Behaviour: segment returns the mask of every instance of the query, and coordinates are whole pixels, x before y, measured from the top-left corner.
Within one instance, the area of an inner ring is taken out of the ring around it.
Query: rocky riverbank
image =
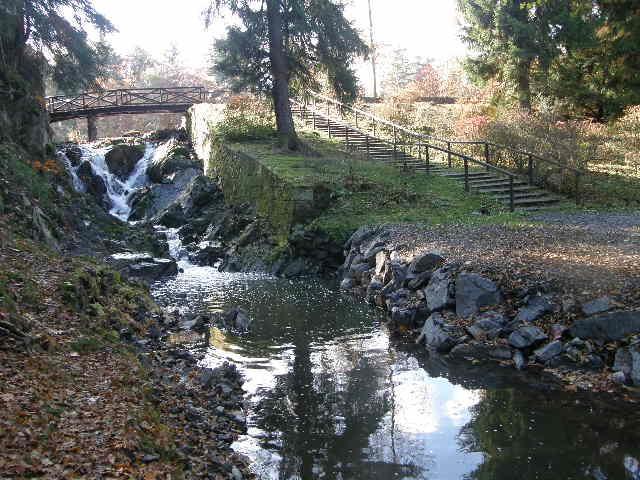
[[[358,229],[345,246],[346,261],[343,266],[342,289],[364,297],[371,304],[388,311],[390,326],[423,344],[430,354],[477,363],[490,361],[533,373],[545,372],[555,376],[566,389],[614,392],[635,397],[640,383],[640,311],[626,306],[619,298],[604,295],[579,301],[566,285],[555,285],[551,282],[512,282],[510,273],[478,269],[476,263],[446,256],[442,251],[407,249],[407,243],[416,242],[410,235],[399,235],[395,226]],[[523,272],[520,281],[528,277]]]

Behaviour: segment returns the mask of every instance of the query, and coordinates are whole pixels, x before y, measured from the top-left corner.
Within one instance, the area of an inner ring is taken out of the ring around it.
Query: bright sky
[[[110,39],[118,52],[124,55],[138,45],[158,57],[173,43],[182,53],[183,62],[189,67],[205,67],[213,37],[224,35],[224,21],[219,19],[211,31],[206,31],[200,14],[208,4],[208,0],[114,0],[94,0],[97,9],[110,19],[119,31]],[[378,43],[388,44],[392,48],[405,48],[410,57],[425,57],[441,61],[463,55],[466,49],[458,37],[459,30],[455,0],[372,0],[374,16],[374,34]],[[368,19],[367,0],[350,0],[347,13],[363,33],[364,38],[368,38]],[[368,71],[360,68],[363,83],[368,84]]]

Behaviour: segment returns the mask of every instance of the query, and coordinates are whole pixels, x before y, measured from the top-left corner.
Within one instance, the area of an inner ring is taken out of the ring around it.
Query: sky
[[[209,31],[205,30],[201,14],[209,0],[98,0],[94,0],[95,7],[113,22],[119,31],[110,38],[118,54],[127,54],[137,45],[159,58],[173,43],[178,47],[185,65],[193,68],[206,67],[209,52],[214,38],[224,35],[225,20],[218,19]],[[375,42],[388,45],[388,49],[405,48],[409,57],[428,58],[440,62],[464,55],[466,49],[458,37],[459,30],[455,0],[372,0]],[[363,33],[363,38],[368,38],[368,17],[367,0],[350,0],[347,15]],[[368,69],[361,65],[357,68],[364,85],[369,86]]]

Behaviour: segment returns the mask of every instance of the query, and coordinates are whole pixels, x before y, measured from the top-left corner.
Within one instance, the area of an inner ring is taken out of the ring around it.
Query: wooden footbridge
[[[208,103],[217,101],[222,93],[218,91],[210,91],[203,87],[187,87],[141,88],[120,89],[85,92],[75,95],[46,97],[46,107],[51,123],[78,118],[87,118],[88,122],[89,139],[95,139],[95,117],[126,114],[155,113],[177,113],[186,112],[188,108],[197,103]]]

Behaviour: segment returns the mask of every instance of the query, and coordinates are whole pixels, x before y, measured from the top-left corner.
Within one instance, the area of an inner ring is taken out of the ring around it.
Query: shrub
[[[258,140],[270,138],[274,137],[276,133],[275,124],[275,116],[273,112],[271,104],[265,100],[247,95],[239,95],[231,98],[225,108],[223,114],[223,119],[217,126],[217,133],[223,138],[228,141]]]

